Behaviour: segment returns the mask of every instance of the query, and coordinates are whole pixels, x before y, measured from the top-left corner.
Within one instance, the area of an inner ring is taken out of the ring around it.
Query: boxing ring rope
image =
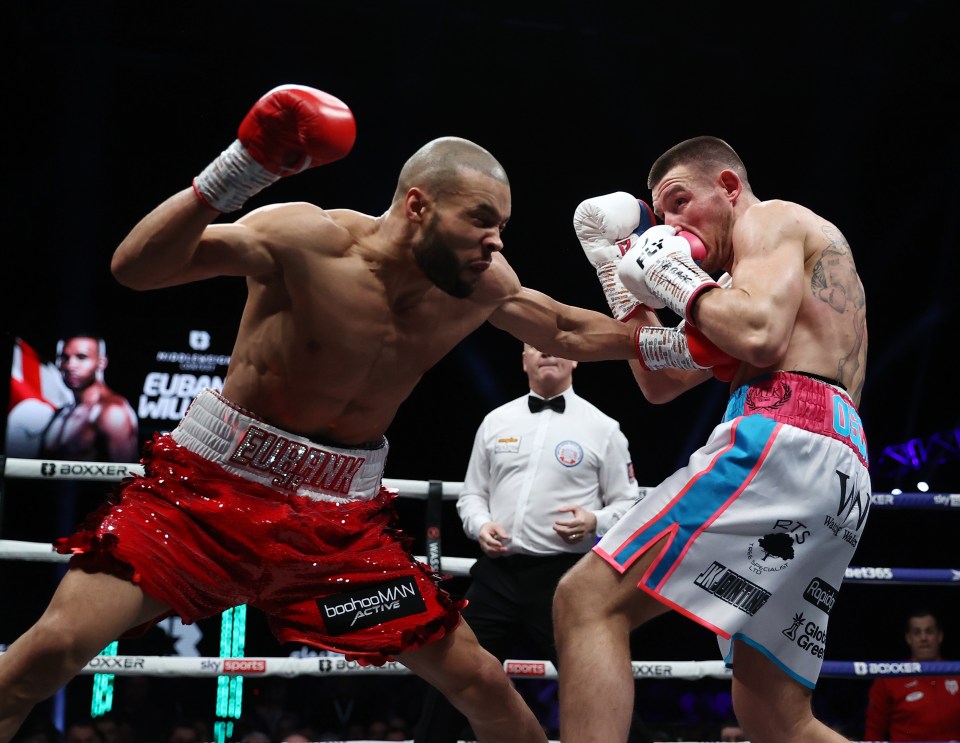
[[[364,666],[337,655],[310,657],[226,657],[101,655],[91,660],[81,671],[82,675],[106,673],[118,676],[195,677],[244,676],[261,678],[267,676],[290,678],[301,676],[387,675],[411,675],[411,671],[395,660],[380,666]],[[880,676],[951,676],[960,674],[960,661],[823,661],[821,676],[836,678],[864,678]],[[720,661],[632,661],[634,679],[649,678],[695,680],[705,678],[730,679],[733,673]],[[558,671],[552,662],[522,659],[506,659],[503,663],[506,674],[512,678],[558,679]]]
[[[389,662],[381,666],[363,666],[335,654],[306,657],[255,657],[135,656],[102,654],[94,658],[82,669],[81,674],[108,674],[116,676],[211,677],[276,676],[290,678],[301,676],[378,675],[410,675],[410,671],[399,662]],[[116,482],[144,471],[142,465],[130,463],[98,463],[9,458],[2,460],[3,478],[55,481]],[[821,673],[823,677],[867,679],[878,676],[960,675],[960,662],[948,661],[926,662],[852,660],[848,661],[825,661]],[[960,584],[960,568],[850,567],[846,571],[844,583],[952,585]],[[729,678],[733,675],[721,661],[632,661],[634,678],[680,679]],[[960,509],[960,493],[875,493],[871,495],[871,508],[892,509]],[[463,483],[383,478],[383,486],[398,491],[400,497],[428,500],[428,509],[443,500],[456,500]],[[0,539],[0,560],[67,562],[71,556],[56,553],[50,544]],[[558,678],[556,669],[550,661],[507,659],[503,663],[505,672],[509,677],[549,680]],[[450,576],[466,577],[475,559],[432,554],[416,558],[439,570]],[[427,545],[430,552],[431,538],[429,527]],[[439,548],[439,534],[432,537]],[[437,519],[435,511],[428,521]]]
[[[960,569],[948,568],[862,567],[849,566],[846,571],[844,581],[849,583],[902,585],[922,583],[928,585],[960,585]],[[54,552],[51,544],[0,539],[0,559],[51,562],[68,562],[71,556]],[[443,572],[454,577],[467,577],[475,560],[471,558],[444,556],[442,560]],[[416,559],[427,563],[427,556],[417,554]]]

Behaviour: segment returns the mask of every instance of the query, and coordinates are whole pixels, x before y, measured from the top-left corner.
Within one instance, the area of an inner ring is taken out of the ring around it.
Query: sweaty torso
[[[401,404],[427,370],[488,318],[497,306],[498,276],[509,270],[496,259],[470,299],[454,299],[428,282],[407,253],[400,252],[382,234],[381,220],[351,211],[324,211],[306,204],[281,205],[269,218],[296,222],[296,229],[284,229],[271,247],[278,269],[269,275],[248,278],[248,294],[223,391],[227,398],[280,428],[327,443],[356,445],[374,441],[384,434]]]
[[[802,290],[790,340],[785,353],[776,368],[780,370],[812,373],[841,383],[847,390],[855,403],[859,403],[865,377],[867,346],[866,304],[864,288],[858,275],[850,246],[838,228],[805,207],[789,202],[767,202],[753,207],[775,210],[776,219],[786,230],[796,231],[802,244],[803,258]],[[762,370],[747,366],[738,376],[737,383]]]

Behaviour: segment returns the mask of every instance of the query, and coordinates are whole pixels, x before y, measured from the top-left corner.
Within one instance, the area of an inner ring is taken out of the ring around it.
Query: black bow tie
[[[529,408],[532,413],[538,413],[547,408],[551,409],[558,413],[563,413],[565,409],[565,399],[562,395],[548,399],[537,397],[530,395],[528,401]]]

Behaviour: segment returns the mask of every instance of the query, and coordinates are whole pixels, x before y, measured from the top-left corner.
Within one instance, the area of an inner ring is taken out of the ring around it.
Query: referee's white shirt
[[[627,441],[617,421],[574,393],[572,386],[562,393],[566,408],[562,414],[549,409],[531,414],[526,395],[504,404],[487,414],[478,428],[463,485],[456,505],[467,536],[478,541],[480,528],[490,520],[499,523],[511,537],[504,544],[508,554],[551,555],[562,552],[585,553],[640,496]],[[562,506],[573,504],[592,512],[597,516],[597,531],[577,544],[567,544],[552,529],[555,521],[569,519],[571,514],[557,510]]]

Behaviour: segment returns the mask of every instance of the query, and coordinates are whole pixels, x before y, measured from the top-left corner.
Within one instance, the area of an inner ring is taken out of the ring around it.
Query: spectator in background
[[[29,717],[18,734],[11,743],[62,743],[63,739],[61,731],[45,716],[39,715]]]
[[[552,604],[555,587],[562,576],[639,497],[626,437],[616,421],[573,392],[572,379],[577,362],[550,355],[524,343],[521,363],[531,391],[489,412],[478,429],[457,506],[466,535],[478,541],[483,554],[473,566],[464,615],[483,646],[502,661],[516,649],[517,638],[524,639],[533,655],[522,656],[557,661],[553,638]],[[417,743],[456,742],[466,721],[463,716],[434,689],[426,692],[424,707],[415,735]],[[541,723],[547,728],[557,725],[540,712]],[[555,689],[549,696],[555,703]]]
[[[728,720],[721,728],[719,740],[723,743],[736,743],[747,740],[746,736],[743,730],[735,719]]]
[[[103,743],[135,743],[131,728],[127,725],[122,724],[112,712],[108,712],[93,719],[93,724],[103,740]]]
[[[74,400],[56,411],[47,426],[42,437],[40,457],[76,461],[139,462],[139,433],[137,416],[129,401],[106,385],[103,375],[108,363],[104,339],[91,335],[74,335],[58,342],[56,362],[66,385],[73,393]]]
[[[171,725],[164,743],[206,743],[210,738],[206,726],[197,721],[186,719],[177,719]]]
[[[92,720],[88,719],[74,721],[69,724],[64,733],[64,743],[104,743],[103,738],[97,730]]]
[[[876,678],[871,684],[865,722],[864,741],[960,741],[960,675],[945,676],[908,676]],[[922,608],[914,611],[907,618],[904,639],[910,650],[909,661],[930,662],[943,660],[941,653],[944,634],[937,618],[932,612]]]

